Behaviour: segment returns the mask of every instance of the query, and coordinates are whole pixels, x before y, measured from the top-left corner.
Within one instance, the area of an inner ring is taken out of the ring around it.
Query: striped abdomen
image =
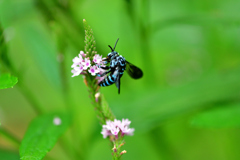
[[[109,74],[106,78],[99,83],[99,86],[103,86],[102,87],[111,85],[115,83],[117,79],[116,77],[118,76],[118,73],[120,77],[118,78],[121,78],[124,72],[124,69],[123,71],[115,70],[113,74]]]
[[[111,76],[111,74],[109,75],[103,80],[99,83],[99,86],[103,86],[102,87],[111,85],[115,83],[116,82],[116,78],[115,75],[112,74]]]

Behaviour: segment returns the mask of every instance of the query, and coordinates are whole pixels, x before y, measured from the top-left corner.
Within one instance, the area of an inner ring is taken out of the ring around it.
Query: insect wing
[[[143,74],[142,70],[134,65],[127,61],[125,62],[127,62],[126,65],[126,70],[127,72],[132,78],[137,79],[141,78],[143,75]]]

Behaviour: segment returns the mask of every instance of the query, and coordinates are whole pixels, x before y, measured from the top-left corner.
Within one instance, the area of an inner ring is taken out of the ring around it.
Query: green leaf
[[[14,86],[18,81],[17,77],[12,76],[9,74],[0,74],[0,89],[4,89],[9,88]]]
[[[204,112],[199,114],[192,119],[191,123],[193,126],[204,127],[218,128],[225,127],[239,127],[240,125],[240,103],[236,104],[227,105],[222,107],[215,108],[209,111]]]
[[[2,160],[19,160],[20,159],[18,154],[14,152],[6,150],[4,150],[0,149],[0,156]]]
[[[39,117],[33,120],[27,130],[20,147],[20,156],[22,160],[41,160],[53,147],[57,141],[61,134],[63,134],[70,124],[70,116],[67,114],[48,114]],[[60,122],[60,124],[57,123]]]

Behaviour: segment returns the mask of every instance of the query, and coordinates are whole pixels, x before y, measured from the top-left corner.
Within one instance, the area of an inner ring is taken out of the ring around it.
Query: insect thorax
[[[126,66],[126,62],[125,58],[120,55],[121,56],[119,56],[116,58],[119,64],[119,65],[123,67],[124,66]]]
[[[110,67],[112,68],[116,68],[118,66],[125,69],[126,63],[126,62],[125,58],[120,55],[121,56],[117,56],[111,59],[110,63]]]
[[[113,59],[117,57],[118,56],[118,52],[114,51],[109,53],[108,54],[109,59]]]

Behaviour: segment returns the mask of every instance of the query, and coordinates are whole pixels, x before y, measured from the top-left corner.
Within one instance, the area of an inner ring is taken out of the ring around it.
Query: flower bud
[[[128,152],[125,150],[124,150],[119,154],[122,155],[126,153]]]
[[[114,146],[112,150],[115,152],[117,152],[117,149],[115,145]]]
[[[100,96],[100,92],[97,92],[95,95],[95,100],[97,103]]]

